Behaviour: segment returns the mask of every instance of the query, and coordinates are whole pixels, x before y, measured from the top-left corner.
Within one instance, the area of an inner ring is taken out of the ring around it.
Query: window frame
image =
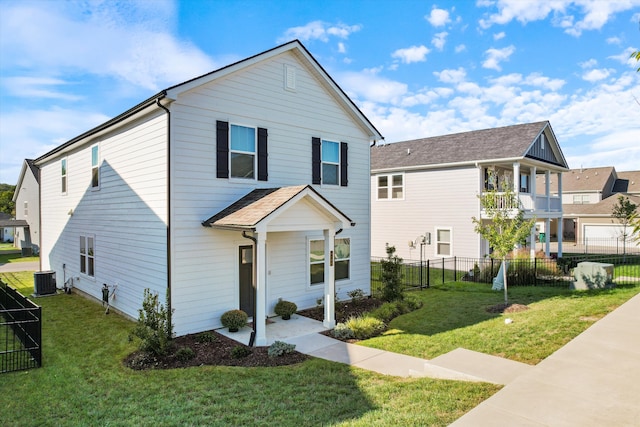
[[[68,190],[68,160],[66,157],[61,159],[61,164],[60,162],[61,167],[60,171],[61,175],[61,194],[66,195]]]
[[[341,143],[337,141],[333,141],[328,139],[321,139],[320,153],[321,175],[321,185],[340,186],[341,184]],[[327,160],[325,160],[324,155],[324,150],[325,144],[329,144],[327,143],[334,144],[337,148],[337,153],[338,157],[336,162]],[[331,166],[336,168],[336,183],[330,183],[325,181],[325,176],[324,169],[325,165]]]
[[[94,234],[81,234],[80,237],[79,251],[80,259],[80,274],[91,279],[95,279],[95,269],[96,271],[95,254],[96,240]]]
[[[405,200],[405,173],[393,173],[391,174],[385,174],[377,175],[376,184],[376,200]],[[381,188],[386,188],[387,197],[380,197],[380,178],[387,178],[387,186]],[[403,183],[399,186],[394,184],[393,177],[401,177]],[[401,189],[401,197],[394,197],[394,189],[399,188]]]
[[[448,227],[439,226],[434,228],[434,248],[435,256],[440,257],[452,257],[453,251],[453,227]],[[439,231],[449,231],[449,240],[446,242],[440,240]],[[449,244],[449,254],[442,254],[440,251],[440,244]]]
[[[231,180],[252,181],[250,180],[256,181],[258,177],[258,127],[235,123],[229,123],[228,134],[228,169],[229,179]],[[233,127],[249,129],[253,130],[253,152],[234,149],[232,147],[233,143],[232,132]],[[250,155],[253,157],[253,162],[252,177],[233,176],[233,164],[232,160],[233,154]]]
[[[95,144],[91,146],[90,154],[91,158],[91,181],[90,186],[93,191],[99,190],[101,187],[101,181],[100,154],[100,149],[99,144]],[[94,150],[96,151],[95,160],[95,165],[94,162]]]
[[[530,175],[525,173],[521,173],[520,175],[519,190],[520,193],[524,193],[529,194],[531,191],[531,180]],[[523,178],[525,180],[525,184],[523,187]]]
[[[307,237],[307,279],[309,287],[314,288],[325,283],[324,268],[325,257],[324,250],[324,237]],[[335,282],[351,280],[351,237],[344,236],[346,237],[336,237],[334,240],[334,247],[333,251],[334,257],[334,276],[336,272],[336,264],[339,262],[347,262],[347,277],[339,278],[335,277]],[[349,253],[348,257],[338,258],[335,246],[336,242],[340,240],[348,240],[349,248]],[[322,246],[322,259],[317,261],[311,261],[311,246],[312,242],[321,242]],[[311,276],[311,265],[322,265],[323,279],[321,282],[316,282],[312,283]]]

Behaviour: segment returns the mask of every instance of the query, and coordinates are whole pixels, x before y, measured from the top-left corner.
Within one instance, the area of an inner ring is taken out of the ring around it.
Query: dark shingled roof
[[[550,122],[546,121],[509,126],[419,139],[371,147],[371,170],[456,163],[470,163],[483,160],[523,158],[536,138]]]

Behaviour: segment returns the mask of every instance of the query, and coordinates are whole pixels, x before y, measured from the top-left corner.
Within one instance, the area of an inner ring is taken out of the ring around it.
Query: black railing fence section
[[[0,373],[22,370],[40,367],[42,362],[41,333],[42,315],[41,308],[12,288],[0,281]]]
[[[537,258],[533,259],[518,259],[508,260],[507,275],[508,286],[551,286],[568,287],[574,279],[571,271],[579,262],[586,261],[615,264],[616,268],[614,276],[615,283],[623,283],[627,281],[635,282],[640,281],[640,255],[618,255],[576,254],[558,259]],[[497,259],[487,258],[479,259],[459,257],[450,257],[418,261],[404,261],[402,265],[402,283],[405,290],[429,288],[431,286],[453,282],[471,282],[492,284],[494,279],[500,271],[501,261]],[[373,296],[379,296],[382,292],[382,269],[381,258],[371,258],[371,291]]]

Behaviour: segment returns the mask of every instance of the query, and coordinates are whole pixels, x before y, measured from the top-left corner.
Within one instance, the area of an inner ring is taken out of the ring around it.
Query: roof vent
[[[411,153],[411,152],[410,148],[407,148],[407,155],[410,155]]]
[[[293,65],[285,64],[284,67],[284,71],[285,89],[291,91],[296,91],[296,69]]]

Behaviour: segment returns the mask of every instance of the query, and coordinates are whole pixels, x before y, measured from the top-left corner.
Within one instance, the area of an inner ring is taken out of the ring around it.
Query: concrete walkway
[[[31,271],[39,271],[39,261],[28,261],[26,262],[16,262],[0,264],[0,272],[10,272]]]
[[[545,426],[564,427],[640,426],[640,405],[637,400],[640,395],[640,293],[633,298],[597,322],[563,347],[535,366],[525,364],[460,348],[430,360],[426,360],[339,341],[318,333],[326,329],[321,322],[295,315],[287,322],[275,317],[267,327],[268,343],[278,340],[296,344],[296,350],[312,356],[346,364],[388,375],[488,382],[506,385],[501,390],[453,423],[455,427],[478,426]],[[232,338],[248,343],[250,329],[246,328],[239,335],[233,334]]]

